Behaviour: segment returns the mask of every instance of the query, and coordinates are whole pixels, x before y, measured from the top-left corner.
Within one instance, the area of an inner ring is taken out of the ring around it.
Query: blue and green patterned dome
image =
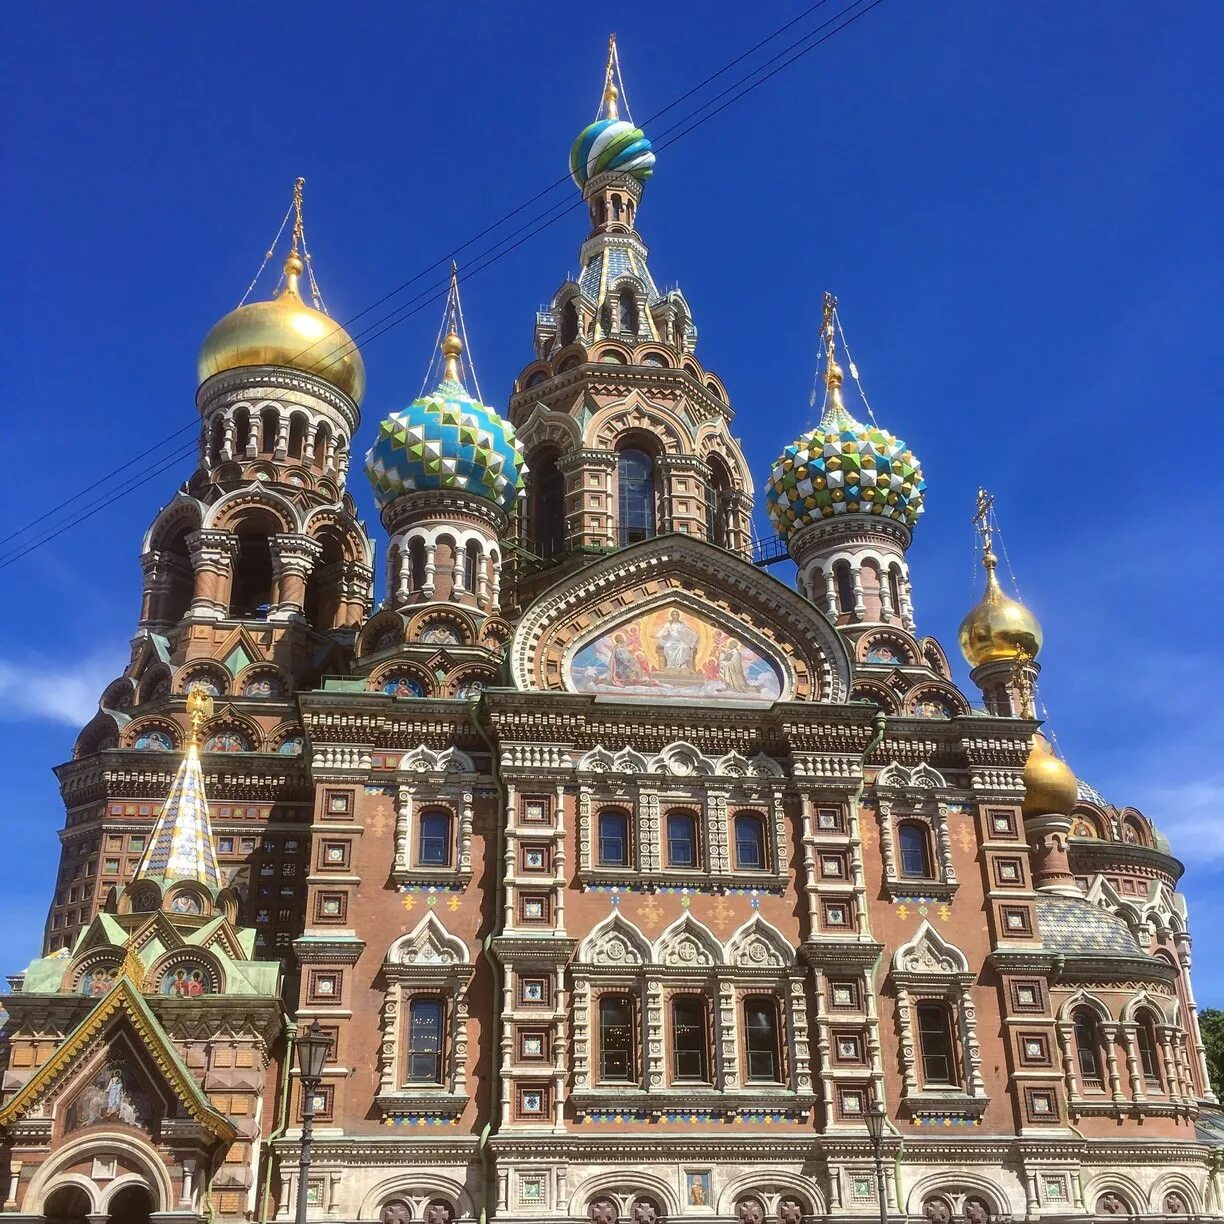
[[[526,464],[514,427],[494,410],[473,399],[455,378],[446,378],[434,391],[412,402],[404,411],[392,413],[380,423],[376,441],[367,453],[365,469],[380,509],[409,491],[458,490],[482,497],[509,513],[523,484]]]
[[[570,170],[572,178],[580,189],[591,179],[602,173],[613,171],[630,175],[641,182],[652,176],[655,157],[650,141],[641,130],[628,121],[612,117],[597,120],[583,129],[573,144],[570,155]]]
[[[772,468],[766,490],[766,509],[777,532],[785,538],[810,523],[838,515],[860,513],[889,518],[913,528],[922,512],[926,483],[916,457],[903,441],[884,430],[858,422],[844,407],[840,393],[841,370],[834,365],[828,403],[820,424],[785,449]]]

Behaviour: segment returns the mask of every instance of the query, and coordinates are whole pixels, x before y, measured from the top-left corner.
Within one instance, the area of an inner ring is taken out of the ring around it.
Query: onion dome
[[[587,126],[577,137],[570,151],[570,173],[577,186],[582,190],[589,179],[606,172],[623,173],[642,181],[652,176],[655,158],[650,139],[630,121],[619,118],[617,106],[618,89],[609,79],[604,96],[604,116]]]
[[[999,661],[1013,661],[1024,654],[1033,659],[1039,652],[1043,641],[1042,629],[1036,617],[1027,607],[1005,595],[1000,586],[996,575],[997,557],[988,549],[982,558],[987,574],[986,587],[982,598],[963,619],[958,632],[959,645],[966,660],[972,668]]]
[[[366,455],[365,471],[380,509],[408,492],[454,489],[487,499],[508,514],[524,484],[525,460],[512,424],[468,394],[459,380],[460,337],[452,330],[441,344],[446,366],[442,381],[434,391],[413,401],[404,411],[392,413],[380,423],[377,439]]]
[[[205,339],[198,358],[198,373],[201,383],[213,375],[236,368],[263,366],[288,367],[321,377],[359,403],[365,390],[365,366],[358,348],[346,330],[323,312],[304,303],[298,286],[304,263],[294,249],[284,263],[285,286],[274,299],[239,306],[216,323]]]
[[[917,459],[904,441],[873,425],[867,426],[855,419],[845,407],[841,392],[844,372],[831,355],[825,377],[828,392],[826,406],[819,424],[785,449],[772,468],[766,488],[766,509],[776,530],[783,539],[812,523],[838,515],[861,513],[891,519],[912,527],[923,511],[925,481]]]
[[[1039,731],[1032,736],[1032,747],[1023,771],[1023,781],[1025,789],[1022,811],[1026,817],[1054,814],[1069,815],[1078,802],[1078,784],[1075,774],[1065,762],[1055,754],[1048,740]]]

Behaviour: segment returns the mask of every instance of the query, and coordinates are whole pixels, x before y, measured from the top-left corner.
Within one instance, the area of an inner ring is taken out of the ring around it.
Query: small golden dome
[[[201,383],[213,375],[236,368],[267,365],[288,367],[317,375],[333,385],[359,403],[365,390],[365,368],[360,352],[348,332],[326,314],[307,305],[300,296],[299,279],[304,265],[295,250],[285,262],[286,285],[275,299],[242,305],[222,318],[206,336],[198,360],[198,375]]]
[[[1052,814],[1069,815],[1078,801],[1078,782],[1071,768],[1054,753],[1049,742],[1039,731],[1032,736],[1032,747],[1023,772],[1025,795],[1022,806],[1023,814],[1027,817]]]
[[[974,668],[990,662],[1013,661],[1023,652],[1033,659],[1039,652],[1043,641],[1041,626],[1034,614],[1022,604],[1006,596],[1000,587],[995,572],[997,558],[988,551],[983,559],[987,574],[986,590],[980,602],[966,615],[959,628],[958,637],[960,648],[969,665]]]

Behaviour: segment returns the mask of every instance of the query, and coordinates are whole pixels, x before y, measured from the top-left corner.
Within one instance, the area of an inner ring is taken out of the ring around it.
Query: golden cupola
[[[1023,771],[1025,794],[1022,806],[1023,816],[1030,817],[1052,814],[1070,815],[1078,800],[1078,783],[1075,774],[1065,762],[1055,754],[1050,743],[1039,730],[1032,736],[1032,746]]]
[[[1001,588],[996,574],[997,558],[988,545],[982,559],[986,574],[986,586],[982,598],[962,620],[958,634],[960,648],[970,667],[975,668],[990,663],[1014,660],[1024,651],[1034,658],[1040,650],[1043,639],[1041,626],[1034,614],[1021,603],[1008,597]]]
[[[237,368],[271,366],[291,368],[320,377],[360,404],[365,388],[365,368],[360,352],[348,332],[325,313],[303,300],[300,283],[305,267],[298,248],[305,250],[301,213],[301,179],[297,180],[294,193],[295,223],[292,248],[284,264],[284,285],[273,299],[241,305],[217,322],[205,338],[198,359],[198,374],[201,383],[214,375]]]

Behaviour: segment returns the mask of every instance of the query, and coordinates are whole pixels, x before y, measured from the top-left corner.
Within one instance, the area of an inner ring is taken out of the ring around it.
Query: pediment
[[[692,537],[668,534],[615,552],[561,581],[534,601],[521,619],[510,647],[511,674],[519,689],[567,691],[603,696],[764,704],[782,700],[846,701],[850,686],[851,665],[847,647],[825,617],[798,594],[744,560]]]
[[[183,1063],[161,1025],[127,977],[121,978],[60,1044],[0,1111],[0,1127],[7,1127],[24,1118],[55,1116],[69,1130],[92,1125],[126,1125],[152,1132],[165,1115],[190,1117],[221,1141],[230,1143],[238,1132],[232,1121],[214,1107]]]

